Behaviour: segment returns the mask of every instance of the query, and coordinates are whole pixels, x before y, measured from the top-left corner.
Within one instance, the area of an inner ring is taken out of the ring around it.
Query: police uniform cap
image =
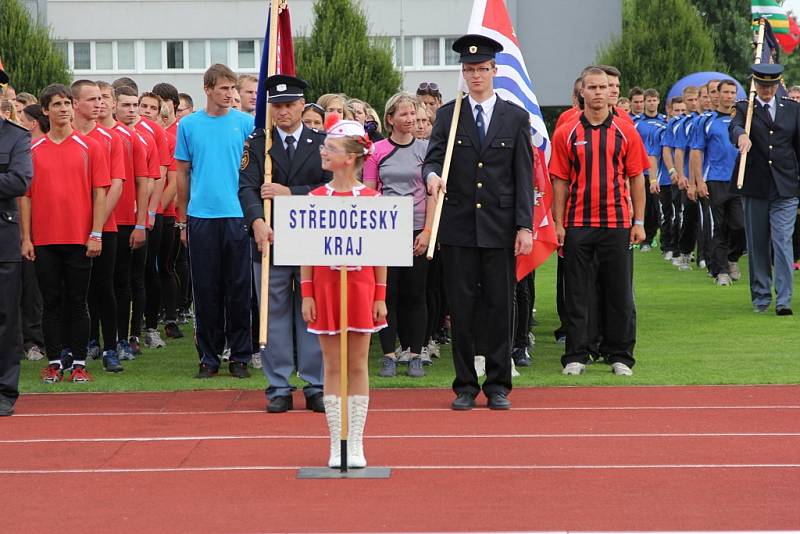
[[[265,81],[265,87],[269,93],[268,101],[271,103],[285,103],[292,102],[304,97],[304,91],[308,86],[307,82],[299,78],[282,74],[268,77]]]
[[[496,41],[486,36],[475,34],[467,34],[457,39],[452,46],[452,50],[460,54],[460,63],[480,63],[494,59],[496,54],[503,50],[503,46]]]
[[[784,68],[781,64],[769,64],[765,63],[763,64],[754,64],[751,66],[752,74],[754,81],[762,85],[774,85],[780,82]]]

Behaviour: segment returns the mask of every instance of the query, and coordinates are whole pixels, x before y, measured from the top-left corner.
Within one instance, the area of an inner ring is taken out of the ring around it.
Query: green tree
[[[367,101],[377,110],[381,110],[390,96],[400,90],[402,79],[401,74],[394,68],[392,50],[386,41],[372,41],[367,34],[368,26],[366,17],[360,5],[351,0],[316,0],[314,7],[314,26],[309,38],[295,40],[295,51],[298,76],[308,81],[310,86],[306,93],[308,101],[315,100],[323,93],[342,93]]]
[[[717,70],[729,74],[737,80],[743,81],[750,75],[750,65],[753,61],[751,18],[751,0],[692,0],[709,30],[714,46],[718,65]]]
[[[32,21],[27,11],[19,0],[0,0],[0,49],[0,53],[6,72],[10,75],[12,85],[19,91],[23,91],[38,95],[43,88],[52,83],[60,83],[69,84],[71,79],[69,70],[62,53],[55,48],[50,38],[48,28],[37,22]]]
[[[694,72],[712,70],[717,66],[712,39],[695,6],[687,0],[623,0],[623,33],[598,53],[597,63],[615,65],[621,72],[621,84],[624,94],[631,86],[654,87],[664,96],[672,84],[684,76]]]

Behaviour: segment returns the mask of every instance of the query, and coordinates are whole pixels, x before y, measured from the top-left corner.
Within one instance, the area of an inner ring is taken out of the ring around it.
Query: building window
[[[184,55],[183,53],[184,45],[183,41],[167,41],[166,45],[167,53],[167,69],[184,69]]]
[[[255,42],[252,40],[240,40],[238,43],[238,68],[243,69],[255,69]]]
[[[440,39],[436,38],[425,38],[423,41],[423,66],[436,66],[440,65]]]
[[[456,39],[457,38],[445,38],[445,65],[452,66],[456,66],[460,64],[460,57],[458,53],[452,50],[452,46]]]
[[[410,67],[414,65],[414,55],[413,53],[414,49],[413,45],[414,39],[413,37],[403,37],[402,42],[402,48],[401,45],[401,39],[397,38],[395,41],[395,65],[399,66],[404,63],[404,67]]]
[[[206,45],[205,41],[188,41],[188,67],[191,69],[204,69],[206,66]]]
[[[117,44],[117,70],[135,70],[135,50],[133,41],[119,41]]]
[[[101,42],[99,41],[95,43],[95,64],[94,68],[98,70],[111,70],[114,68],[113,63],[113,43],[109,41]]]
[[[228,40],[210,40],[210,64],[215,64],[219,63],[224,64],[228,64]]]
[[[73,45],[73,68],[76,70],[91,70],[91,46],[90,42],[75,42]]]
[[[57,41],[52,43],[56,51],[60,53],[65,64],[69,65],[69,46],[68,42],[64,41]]]
[[[160,70],[163,68],[162,57],[162,41],[145,41],[145,70]]]

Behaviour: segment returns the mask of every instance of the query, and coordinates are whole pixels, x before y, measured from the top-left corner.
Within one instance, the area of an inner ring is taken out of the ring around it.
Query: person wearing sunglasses
[[[325,111],[322,107],[315,103],[309,103],[304,106],[301,118],[304,125],[308,128],[324,133],[324,123]]]
[[[421,82],[417,89],[416,94],[420,100],[427,108],[430,116],[434,117],[435,120],[436,113],[442,104],[442,96],[438,84],[431,82]]]

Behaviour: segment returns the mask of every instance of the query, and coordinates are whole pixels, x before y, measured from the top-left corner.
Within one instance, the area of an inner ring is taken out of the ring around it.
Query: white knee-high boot
[[[340,446],[342,417],[340,397],[336,395],[325,395],[323,399],[330,437],[330,453],[328,466],[332,468],[339,468],[341,464],[341,450]]]
[[[364,395],[354,395],[348,397],[348,415],[349,419],[348,438],[348,467],[353,467],[357,468],[366,467],[367,463],[365,457],[363,447],[363,434],[368,411],[369,397]]]

